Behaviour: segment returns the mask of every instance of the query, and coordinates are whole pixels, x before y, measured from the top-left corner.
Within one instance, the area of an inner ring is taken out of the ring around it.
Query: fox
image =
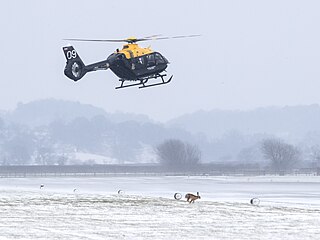
[[[187,198],[187,202],[192,203],[194,203],[195,200],[200,199],[201,199],[200,194],[199,196],[199,192],[197,192],[197,195],[196,195],[189,193],[185,195],[185,198]]]

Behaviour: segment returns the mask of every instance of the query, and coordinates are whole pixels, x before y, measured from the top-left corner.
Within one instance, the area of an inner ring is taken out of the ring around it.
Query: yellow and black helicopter
[[[166,74],[163,74],[169,63],[167,59],[158,52],[153,51],[150,47],[142,48],[136,42],[155,40],[173,39],[180,38],[195,37],[200,35],[177,36],[173,37],[158,37],[159,35],[140,38],[131,37],[126,39],[116,39],[112,40],[108,39],[65,39],[63,40],[78,41],[105,42],[126,42],[126,43],[121,50],[118,49],[105,60],[91,64],[85,65],[74,48],[73,46],[65,46],[63,49],[67,62],[63,73],[69,78],[75,81],[79,80],[88,72],[100,70],[106,70],[110,68],[120,79],[121,84],[116,89],[124,88],[134,86],[139,86],[139,88],[143,88],[166,84],[172,80],[173,75],[167,80],[165,80]],[[149,79],[158,79],[158,78],[162,79],[156,83],[148,84]],[[135,83],[123,84],[127,81],[135,81]]]

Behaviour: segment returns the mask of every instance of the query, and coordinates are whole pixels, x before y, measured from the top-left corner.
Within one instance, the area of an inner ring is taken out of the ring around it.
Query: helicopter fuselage
[[[86,73],[99,70],[106,70],[110,68],[120,79],[121,85],[115,89],[125,88],[133,86],[139,86],[139,88],[143,88],[161,85],[169,83],[172,79],[173,75],[166,80],[167,73],[163,73],[166,69],[169,63],[167,59],[158,52],[154,52],[149,48],[142,48],[136,43],[143,41],[187,38],[201,36],[199,35],[189,35],[168,37],[164,37],[160,35],[153,35],[141,38],[131,37],[124,39],[89,39],[69,38],[63,39],[70,41],[93,42],[126,42],[126,43],[121,50],[118,49],[105,60],[91,64],[85,65],[74,48],[70,46],[63,47],[63,51],[67,61],[65,66],[64,73],[66,76],[74,81],[80,80]],[[159,81],[151,84],[147,82],[150,80],[158,80]],[[136,83],[124,84],[125,81],[136,81]]]
[[[107,59],[108,64],[109,62],[109,67],[120,79],[131,80],[138,80],[151,75],[163,72],[167,67],[169,61],[160,54],[161,53],[156,52],[152,52],[145,55],[128,58],[125,54],[120,52],[112,53]]]
[[[169,63],[167,59],[158,52],[154,52],[149,48],[140,48],[136,43],[130,43],[125,45],[124,45],[122,50],[117,50],[113,53],[105,60],[91,64],[85,65],[76,51],[72,46],[62,47],[67,61],[64,72],[66,76],[75,81],[80,80],[86,73],[99,70],[105,70],[109,69],[120,78],[121,85],[115,89],[132,86],[141,85],[140,88],[159,85],[169,83],[173,77],[166,81],[163,78],[167,75],[161,73],[166,70]],[[160,77],[162,82],[149,85],[146,85],[149,79],[155,79]],[[124,81],[138,81],[137,84],[124,85]]]

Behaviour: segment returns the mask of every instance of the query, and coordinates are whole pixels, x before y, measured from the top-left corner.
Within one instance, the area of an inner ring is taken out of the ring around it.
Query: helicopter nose
[[[114,53],[112,54],[108,57],[108,61],[112,61],[111,62],[118,60],[122,60],[124,58],[124,54],[120,53]]]

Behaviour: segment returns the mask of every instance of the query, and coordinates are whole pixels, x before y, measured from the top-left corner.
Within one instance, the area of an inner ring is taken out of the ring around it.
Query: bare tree
[[[311,147],[310,152],[310,157],[313,162],[314,165],[316,165],[316,167],[320,167],[320,147],[319,145],[315,145]]]
[[[172,170],[191,170],[195,168],[199,162],[201,158],[201,152],[197,146],[182,142],[181,140],[174,139],[170,139],[165,141],[161,144],[157,146],[156,151],[159,158],[160,162],[163,166]]]
[[[301,154],[299,150],[294,146],[286,143],[279,139],[265,139],[262,143],[262,152],[265,158],[271,161],[272,168],[277,171],[282,171],[291,169],[296,165],[300,158]]]
[[[30,159],[34,148],[32,141],[26,138],[25,138],[18,136],[4,143],[3,147],[6,154],[6,159],[5,163],[11,165],[24,165],[30,163]]]
[[[192,145],[188,143],[185,143],[186,161],[185,161],[188,165],[192,166],[196,166],[199,162],[201,159],[201,152],[197,146],[196,145]]]
[[[310,152],[310,157],[312,161],[313,166],[316,168],[317,174],[319,177],[320,173],[320,147],[319,145],[315,145],[311,147]]]
[[[260,149],[260,144],[254,144],[256,145],[251,145],[253,146],[243,148],[238,154],[237,156],[237,160],[245,164],[256,163],[260,163],[258,164],[263,165],[262,161],[261,163],[262,155]]]
[[[54,152],[52,148],[53,147],[46,146],[42,146],[38,148],[37,148],[35,152],[34,151],[35,158],[35,162],[40,165],[47,165],[54,164],[55,162],[55,157]]]

